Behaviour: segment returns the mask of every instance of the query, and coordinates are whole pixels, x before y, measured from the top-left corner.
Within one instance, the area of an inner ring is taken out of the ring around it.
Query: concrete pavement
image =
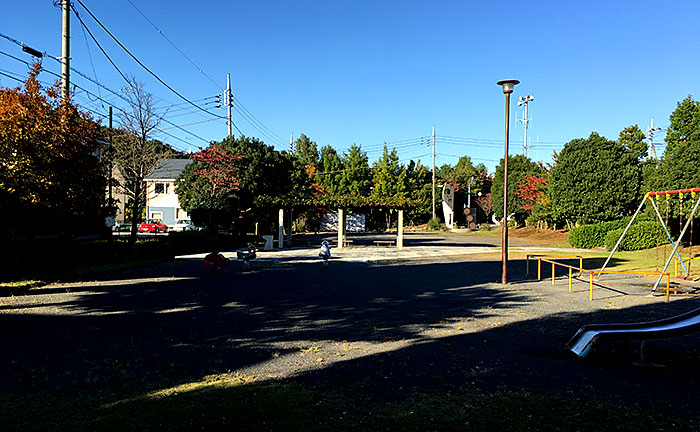
[[[353,235],[355,244],[341,248],[333,247],[331,251],[331,262],[370,262],[392,260],[419,259],[464,256],[482,254],[501,254],[500,238],[484,236],[466,235],[413,233],[406,236],[404,248],[399,249],[394,246],[377,246],[372,243],[376,239],[387,240],[395,237],[384,234],[373,234]],[[295,263],[306,263],[320,260],[319,255],[321,241],[330,236],[318,235],[295,236],[295,243],[307,245],[267,251],[258,250],[256,261]],[[509,253],[549,253],[568,254],[581,253],[582,249],[545,247],[528,244],[520,240],[514,240],[509,248]],[[176,257],[180,259],[202,259],[207,254],[202,253]],[[236,260],[236,251],[221,252],[230,260]]]

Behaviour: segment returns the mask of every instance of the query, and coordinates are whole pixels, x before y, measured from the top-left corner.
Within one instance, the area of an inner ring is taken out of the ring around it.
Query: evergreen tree
[[[383,198],[394,197],[405,197],[407,194],[407,188],[406,184],[407,180],[406,171],[403,166],[400,165],[396,149],[389,152],[386,144],[383,149],[382,157],[374,164],[372,171],[372,180],[373,186],[371,195],[377,202],[381,203]],[[391,218],[392,210],[380,209],[376,213],[384,216],[387,230],[391,227]]]
[[[332,195],[337,195],[341,189],[341,180],[343,165],[341,160],[337,152],[333,147],[327,145],[321,148],[319,165],[317,174],[315,178],[315,182],[323,186],[326,192]]]
[[[655,185],[657,190],[679,189],[700,187],[700,135],[700,102],[693,100],[690,95],[677,104],[676,108],[670,117],[670,125],[667,130],[666,141],[667,146],[664,152],[660,173],[658,173]]]
[[[625,145],[607,139],[594,132],[586,139],[574,139],[566,144],[559,155],[557,164],[552,168],[549,185],[554,215],[557,219],[567,221],[570,225],[574,223],[592,223],[616,219],[634,210],[638,202],[640,173],[637,156]]]
[[[319,154],[317,148],[317,144],[304,134],[301,134],[299,138],[295,141],[292,153],[298,157],[304,165],[317,168],[319,163]]]
[[[411,209],[406,213],[411,223],[418,224],[426,223],[432,216],[432,195],[431,191],[432,181],[432,176],[427,167],[418,162],[411,160],[406,168],[406,194],[410,199],[417,200],[420,204],[415,208]]]
[[[353,144],[347,152],[343,154],[342,163],[343,171],[340,177],[339,193],[344,194],[358,196],[365,196],[369,195],[372,183],[371,171],[369,167],[367,153],[361,150],[361,146]]]
[[[394,149],[390,152],[385,144],[382,156],[374,165],[372,171],[372,180],[373,186],[372,195],[376,197],[382,197],[405,196],[406,192],[406,172],[399,162],[397,151]]]
[[[630,150],[633,155],[640,161],[648,156],[648,147],[645,141],[646,137],[637,124],[627,127],[620,132],[618,141]]]
[[[525,176],[540,176],[544,174],[544,169],[539,165],[523,155],[509,156],[508,163],[508,215],[515,214],[516,220],[520,223],[524,222],[530,212],[526,208],[527,201],[517,194],[519,190],[518,185],[526,183]],[[503,219],[503,209],[504,159],[502,159],[496,169],[491,189],[493,211],[498,219]]]

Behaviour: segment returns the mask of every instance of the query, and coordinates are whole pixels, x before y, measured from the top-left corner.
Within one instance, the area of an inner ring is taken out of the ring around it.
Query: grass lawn
[[[297,384],[273,382],[260,382],[240,376],[219,375],[206,377],[200,381],[141,394],[125,391],[84,393],[79,396],[60,394],[26,397],[0,397],[0,417],[4,419],[3,431],[43,430],[62,431],[105,430],[138,431],[243,430],[373,431],[386,430],[407,431],[452,430],[487,431],[584,431],[695,430],[696,425],[692,419],[670,418],[638,409],[605,402],[588,403],[573,395],[569,398],[552,397],[502,390],[489,394],[469,389],[450,393],[409,391],[396,397],[394,401],[377,403],[363,393],[361,386],[342,389],[310,388]]]

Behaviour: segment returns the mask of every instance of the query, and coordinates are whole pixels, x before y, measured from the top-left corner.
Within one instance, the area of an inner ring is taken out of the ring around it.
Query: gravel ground
[[[0,392],[27,394],[49,391],[117,388],[156,389],[168,385],[196,381],[209,374],[231,373],[262,380],[276,379],[337,388],[352,388],[378,400],[396,399],[404,390],[471,386],[490,392],[501,388],[563,395],[589,400],[625,400],[638,406],[658,407],[660,402],[692,413],[700,379],[700,338],[696,335],[647,343],[645,363],[639,361],[638,345],[613,342],[601,344],[589,361],[578,360],[563,347],[581,325],[596,322],[637,322],[669,317],[700,306],[695,296],[676,296],[668,304],[662,296],[648,296],[648,281],[611,279],[595,289],[595,300],[588,300],[588,282],[575,280],[573,293],[568,292],[566,278],[538,281],[524,275],[524,261],[516,258],[510,264],[511,283],[506,286],[493,282],[500,279],[500,262],[493,256],[458,257],[371,263],[332,262],[327,269],[317,262],[302,264],[253,262],[248,270],[237,262],[215,277],[205,277],[198,262],[180,261],[151,268],[114,273],[94,282],[50,285],[15,296],[0,297]]]

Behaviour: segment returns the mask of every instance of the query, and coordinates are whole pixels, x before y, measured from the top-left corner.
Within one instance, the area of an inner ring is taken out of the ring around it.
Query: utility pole
[[[62,3],[62,76],[62,101],[67,103],[69,100],[69,88],[70,78],[69,74],[70,60],[70,0],[63,0]]]
[[[293,131],[290,136],[290,153],[292,153],[294,152],[293,137]]]
[[[524,151],[523,155],[527,157],[527,135],[529,119],[528,118],[528,105],[530,101],[534,101],[534,98],[531,94],[525,97],[521,96],[519,98],[518,106],[524,106],[524,115],[523,119],[518,120],[523,124],[524,130]]]
[[[113,111],[112,106],[109,106],[109,150],[110,150],[109,154],[108,171],[109,169],[108,188],[108,204],[109,212],[108,216],[114,218],[114,222],[116,225],[116,212],[114,208],[113,202],[113,154],[112,150],[113,146],[112,132],[113,122]],[[108,241],[111,246],[113,241],[113,237],[111,227],[110,228]]]
[[[108,167],[109,171],[108,188],[108,204],[110,211],[110,215],[112,215],[113,209],[113,193],[112,189],[113,181],[112,177],[113,171],[113,157],[111,152],[113,144],[112,139],[113,115],[113,111],[112,106],[109,106],[109,143],[110,151]]]
[[[652,116],[651,122],[651,126],[647,130],[649,137],[649,142],[650,140],[649,146],[655,160],[658,161],[653,140],[653,135],[655,131],[659,131],[662,129],[660,128],[654,128],[654,119]]]
[[[436,200],[435,196],[436,180],[435,156],[435,126],[433,126],[432,133],[432,219],[436,218]]]
[[[227,85],[226,98],[226,102],[228,113],[228,118],[227,122],[228,128],[228,137],[231,138],[232,136],[232,113],[233,99],[231,90],[230,77],[230,73],[227,73]]]

